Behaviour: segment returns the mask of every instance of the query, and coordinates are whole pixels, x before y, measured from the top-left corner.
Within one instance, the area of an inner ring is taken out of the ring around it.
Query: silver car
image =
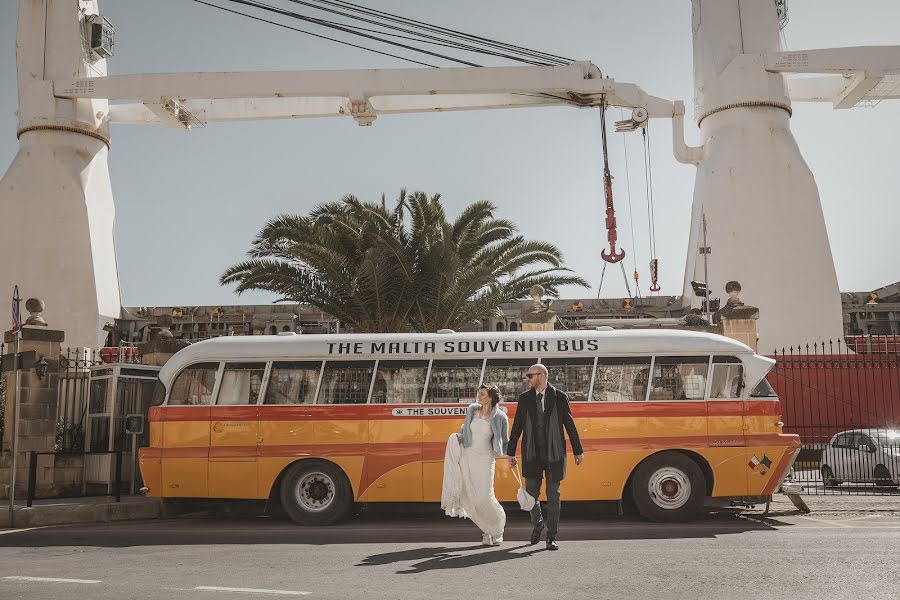
[[[826,487],[837,486],[843,482],[860,483],[872,483],[883,486],[900,485],[900,431],[885,429],[858,429],[841,432],[832,437],[822,456],[821,463],[821,473],[823,482]]]

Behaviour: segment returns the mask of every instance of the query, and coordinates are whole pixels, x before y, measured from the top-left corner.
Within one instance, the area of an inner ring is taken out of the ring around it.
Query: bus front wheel
[[[702,508],[706,487],[705,478],[699,466],[689,457],[677,452],[664,452],[649,457],[637,467],[631,485],[632,497],[639,512],[643,517],[655,521],[685,521],[694,518]]]
[[[332,463],[319,460],[307,460],[295,464],[290,467],[282,480],[280,493],[282,507],[293,522],[302,525],[330,525],[340,520],[345,516],[352,505],[353,497],[351,486],[342,470]]]

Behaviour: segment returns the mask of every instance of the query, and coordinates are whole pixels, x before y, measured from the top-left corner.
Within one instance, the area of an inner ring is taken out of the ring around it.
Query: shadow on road
[[[513,545],[506,544],[488,550],[484,546],[452,547],[429,547],[378,554],[367,557],[358,566],[379,566],[403,562],[420,561],[403,570],[398,570],[397,574],[415,574],[437,569],[447,569],[464,568],[524,558],[545,550],[543,544],[532,546],[528,543]],[[472,550],[487,550],[479,553],[464,553]]]
[[[443,517],[438,509],[406,508],[394,510],[380,506],[331,527],[300,527],[283,520],[256,515],[213,516],[198,514],[172,519],[47,527],[27,530],[6,532],[0,536],[0,548],[70,546],[119,547],[204,545],[311,545],[354,544],[470,544],[481,538],[481,532],[469,521]],[[691,523],[652,523],[632,518],[603,516],[587,507],[564,507],[559,538],[560,542],[573,541],[713,538],[717,536],[752,531],[769,531],[789,523],[753,516],[742,516],[727,512],[711,513]],[[495,561],[523,557],[528,553],[504,554],[529,539],[531,528],[528,515],[516,507],[507,509],[506,543],[496,553]],[[439,556],[442,548],[407,551],[422,552],[426,562],[446,560]],[[466,549],[454,548],[454,553]]]

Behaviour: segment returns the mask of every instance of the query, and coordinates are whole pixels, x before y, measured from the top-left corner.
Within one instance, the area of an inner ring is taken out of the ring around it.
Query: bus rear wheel
[[[659,522],[687,521],[695,517],[702,507],[706,488],[705,478],[699,466],[688,457],[676,452],[664,452],[650,457],[641,463],[635,471],[631,486],[632,496],[639,513],[645,518]]]
[[[282,507],[293,522],[302,525],[331,525],[345,517],[353,502],[352,489],[343,471],[332,463],[319,460],[307,460],[295,464],[290,467],[282,480],[280,494]]]

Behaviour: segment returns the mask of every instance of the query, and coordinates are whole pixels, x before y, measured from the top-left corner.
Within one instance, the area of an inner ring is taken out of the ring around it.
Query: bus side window
[[[644,401],[646,397],[647,383],[649,376],[651,361],[649,357],[616,359],[600,357],[597,363],[591,401],[614,402]]]
[[[458,359],[456,360],[434,360],[426,394],[426,403],[441,403],[474,402],[477,397],[478,387],[481,377],[483,361],[479,359]]]
[[[417,403],[421,402],[425,386],[428,364],[427,360],[384,360],[379,361],[370,403],[379,404]]]
[[[743,370],[742,365],[736,357],[725,357],[715,356],[713,359],[713,366],[712,379],[709,398],[714,399],[731,399],[740,398],[743,385]]]
[[[709,357],[657,357],[654,364],[653,375],[649,400],[654,401],[681,400],[703,400],[705,396],[709,361]]]
[[[274,362],[270,374],[269,382],[263,403],[269,405],[291,405],[314,404],[315,396],[322,362],[315,362]]]
[[[526,391],[528,387],[524,374],[531,365],[537,363],[537,358],[526,358],[524,359],[488,359],[486,365],[482,383],[486,385],[495,385],[500,389],[502,400],[506,402],[516,402],[520,394]],[[566,388],[560,388],[567,392]]]
[[[214,387],[218,367],[218,363],[198,363],[190,366],[183,370],[176,378],[173,383],[168,402],[168,406],[182,406],[209,405]]]
[[[375,363],[374,361],[364,361],[326,361],[324,369],[317,404],[367,404]]]
[[[265,363],[225,363],[222,380],[217,396],[216,405],[222,406],[247,405],[253,405],[257,404],[265,370]]]
[[[578,402],[587,401],[594,364],[594,358],[568,358],[554,359],[550,358],[542,361],[549,371],[549,381],[556,387],[567,394],[570,401]]]

